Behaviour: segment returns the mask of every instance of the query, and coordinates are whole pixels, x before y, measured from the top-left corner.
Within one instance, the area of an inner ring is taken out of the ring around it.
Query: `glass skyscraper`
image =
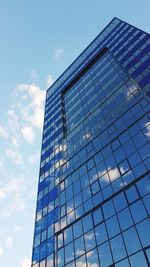
[[[47,91],[41,155],[41,160],[38,191],[33,248],[32,267],[146,267],[150,266],[150,178],[149,174],[150,164],[149,158],[150,152],[148,141],[150,137],[149,111],[150,83],[150,35],[127,23],[115,17]]]

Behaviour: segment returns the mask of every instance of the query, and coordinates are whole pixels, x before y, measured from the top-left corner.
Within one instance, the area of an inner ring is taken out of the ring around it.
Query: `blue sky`
[[[55,0],[12,0],[0,0],[0,7],[0,87],[1,91],[0,104],[0,110],[1,114],[0,119],[0,266],[23,267],[30,267],[35,206],[38,177],[39,160],[41,141],[41,135],[45,90],[51,84],[106,25],[115,16],[116,16],[150,33],[150,21],[149,17],[150,1],[146,0],[141,1],[133,0],[122,1],[118,0],[109,1],[89,0],[78,0],[74,1],[66,0],[61,1]]]

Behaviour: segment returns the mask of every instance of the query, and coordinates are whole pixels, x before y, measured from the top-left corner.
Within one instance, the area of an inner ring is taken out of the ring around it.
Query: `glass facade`
[[[149,100],[150,94],[150,35],[115,17],[107,26],[60,77],[48,90],[46,99],[40,169],[33,248],[32,267],[146,267],[150,266],[150,162],[149,158],[150,152],[149,142],[150,132],[149,112],[150,106]]]

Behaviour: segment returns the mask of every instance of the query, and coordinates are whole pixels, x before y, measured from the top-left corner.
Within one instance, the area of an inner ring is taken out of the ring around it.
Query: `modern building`
[[[41,157],[34,238],[33,249],[32,267],[132,267],[150,267],[150,178],[149,174],[150,162],[148,158],[150,154],[150,148],[148,142],[150,135],[149,112],[150,82],[150,35],[127,23],[115,17],[106,27],[57,80],[47,91]]]

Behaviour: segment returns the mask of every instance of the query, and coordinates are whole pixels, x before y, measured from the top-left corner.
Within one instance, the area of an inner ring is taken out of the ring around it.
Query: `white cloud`
[[[46,78],[46,84],[49,88],[53,83],[53,79],[51,74],[49,74]]]
[[[26,188],[25,182],[23,178],[22,179],[20,178],[13,178],[15,179],[10,179],[8,183],[4,183],[4,185],[1,184],[0,187],[0,199],[3,198],[1,199],[5,198],[11,194],[14,196],[19,193],[22,192],[24,192]]]
[[[133,98],[133,94],[135,94],[135,92],[138,88],[137,89],[137,85],[133,84],[128,88],[127,94],[126,97],[127,95],[127,100],[131,100],[129,99]]]
[[[31,266],[31,262],[30,259],[25,258],[24,260],[23,258],[22,265],[21,267],[30,267]]]
[[[146,127],[145,130],[146,130],[145,135],[149,137],[150,137],[150,123],[146,123],[145,126]]]
[[[13,238],[12,237],[8,237],[6,240],[6,247],[9,247],[13,245]]]
[[[86,262],[81,261],[77,261],[76,263],[76,267],[86,267],[86,265],[87,267]]]
[[[6,156],[14,161],[14,163],[18,165],[22,165],[23,168],[23,159],[22,155],[18,150],[11,148],[8,149],[6,149]]]
[[[34,164],[39,161],[40,157],[40,153],[41,152],[37,151],[36,152],[28,157],[28,161],[30,164]]]
[[[118,178],[120,177],[120,172],[119,174],[118,168],[110,169],[109,167],[109,171],[108,174],[109,172],[110,181],[112,182]]]
[[[79,248],[76,252],[76,255],[79,256],[83,255],[85,252],[84,250],[79,250]]]
[[[11,142],[13,146],[18,147],[19,145],[19,143],[17,139],[13,136],[11,138]]]
[[[4,256],[3,255],[4,252],[2,247],[0,245],[0,256]]]
[[[33,84],[19,84],[16,88],[13,93],[13,99],[12,104],[8,112],[8,118],[7,127],[0,125],[0,136],[8,140],[8,144],[12,146],[7,149],[6,153],[8,157],[12,159],[17,164],[22,163],[22,156],[19,150],[16,150],[23,145],[25,141],[30,144],[34,143],[35,134],[41,132],[43,124],[44,115],[44,111],[45,91],[42,90],[37,86]]]
[[[12,201],[9,205],[8,207],[11,212],[17,211],[21,211],[25,209],[26,206],[24,198],[22,197],[20,193],[19,193],[15,195]]]
[[[82,261],[77,261],[76,263],[76,267],[86,267],[87,266],[86,263],[87,262],[85,262],[81,260]],[[98,267],[98,264],[96,263],[89,263],[88,261],[88,267]]]
[[[10,211],[6,208],[1,208],[0,211],[0,217],[2,218],[6,218],[10,216],[11,215]]]
[[[93,264],[89,263],[88,262],[88,266],[91,267],[98,267],[98,264],[96,263],[91,263]]]
[[[1,206],[0,213],[0,217],[5,218],[9,217],[10,216],[19,211],[23,211],[26,207],[26,205],[28,197],[26,192],[28,188],[29,181],[28,178],[24,172],[24,175],[18,175],[18,177],[13,174],[9,174],[9,180],[3,179],[0,184],[0,202]]]
[[[25,141],[27,141],[29,143],[33,143],[34,141],[35,136],[34,135],[33,127],[29,126],[26,126],[22,128],[21,131],[23,137]]]
[[[0,190],[0,200],[5,198],[6,196],[5,192],[2,191],[4,190]]]
[[[53,260],[51,260],[47,258],[47,262],[48,260],[47,265],[49,267],[53,267],[54,265]]]
[[[92,240],[94,236],[94,234],[92,233],[87,234],[85,235],[85,239],[90,240]]]
[[[42,129],[44,114],[44,105],[45,95],[45,91],[42,90],[37,86],[33,84],[21,84],[17,86],[16,91],[15,91],[17,96],[20,96],[26,94],[27,96],[27,103],[16,103],[19,108],[20,114],[21,117],[24,124],[30,123],[30,124],[38,129]]]
[[[9,137],[8,130],[7,128],[1,125],[0,126],[0,136],[5,139],[7,139]]]
[[[103,172],[99,172],[99,175],[102,176],[102,179],[107,182],[109,182],[109,178],[111,182],[112,182],[118,178],[120,177],[120,172],[119,174],[118,168],[111,169],[109,166],[108,170],[108,174],[105,169]],[[109,177],[108,175],[109,172]]]
[[[2,161],[0,159],[0,169],[2,169],[4,165]]]
[[[61,58],[64,54],[64,50],[61,48],[60,48],[56,50],[54,54],[55,61],[56,60],[57,60]]]
[[[18,233],[23,231],[24,230],[24,226],[20,225],[17,225],[14,229],[15,232],[19,232]]]

